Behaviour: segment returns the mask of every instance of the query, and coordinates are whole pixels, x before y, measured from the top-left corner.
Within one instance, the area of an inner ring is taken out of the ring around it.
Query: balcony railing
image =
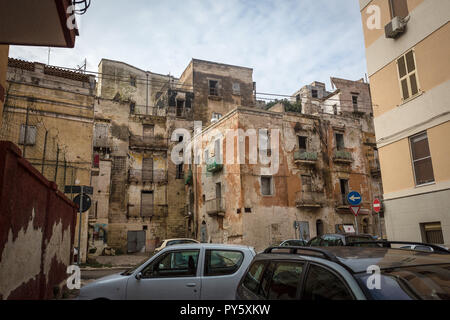
[[[129,112],[132,114],[140,116],[156,116],[163,117],[167,116],[167,110],[166,108],[152,107],[140,106],[136,106]]]
[[[167,172],[166,170],[146,170],[134,169],[130,169],[128,179],[129,183],[135,183],[139,184],[146,183],[164,183],[168,181],[168,177]]]
[[[325,196],[323,192],[309,191],[301,191],[303,192],[298,192],[296,196],[296,206],[299,208],[321,208],[325,203]]]
[[[346,149],[341,149],[343,150],[335,150],[334,152],[334,156],[333,158],[335,162],[349,163],[353,162],[353,158],[352,153],[350,150]]]
[[[184,108],[172,107],[168,107],[168,114],[172,116],[176,116],[176,117],[189,119],[193,118],[193,113],[192,108]]]
[[[348,204],[346,195],[342,194],[340,194],[339,198],[335,202],[335,207],[338,209],[347,209],[349,208],[349,204]]]
[[[294,160],[296,163],[300,163],[313,164],[317,162],[318,158],[318,153],[316,152],[309,152],[301,150],[300,151],[296,151],[294,154]]]
[[[132,135],[130,138],[130,147],[146,148],[153,149],[151,148],[162,149],[167,149],[168,147],[168,139],[163,137],[157,136],[146,137],[142,136],[138,136]]]
[[[217,198],[215,199],[209,200],[205,202],[206,212],[209,215],[213,215],[224,216],[225,212],[224,200],[221,198]]]
[[[108,137],[104,137],[106,138],[94,138],[93,144],[94,148],[110,148],[112,145],[112,140]]]
[[[155,217],[153,216],[160,217],[167,217],[168,215],[168,206],[166,205],[152,205],[150,206],[143,206],[141,209],[141,217]]]
[[[213,158],[209,160],[207,164],[207,172],[214,173],[219,172],[223,170],[223,164],[218,164],[215,158]]]
[[[380,165],[378,160],[377,159],[373,159],[369,161],[370,165],[371,174],[374,175],[379,175],[380,173]]]

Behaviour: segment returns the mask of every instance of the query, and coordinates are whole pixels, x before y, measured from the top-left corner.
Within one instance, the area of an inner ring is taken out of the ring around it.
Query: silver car
[[[211,244],[186,244],[167,247],[144,263],[133,269],[120,274],[109,276],[87,285],[80,290],[79,300],[94,300],[98,299],[121,300],[234,300],[237,287],[240,280],[256,254],[252,247],[231,245]]]

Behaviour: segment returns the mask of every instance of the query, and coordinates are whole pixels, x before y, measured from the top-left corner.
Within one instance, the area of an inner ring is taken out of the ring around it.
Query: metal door
[[[128,240],[128,253],[133,253],[140,252],[145,248],[146,232],[144,231],[128,231],[127,242]]]

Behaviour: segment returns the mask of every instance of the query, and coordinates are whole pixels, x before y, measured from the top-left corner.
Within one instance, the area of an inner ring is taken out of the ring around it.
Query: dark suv
[[[306,247],[279,247],[266,249],[263,253],[257,255],[239,284],[236,295],[237,300],[395,300],[419,300],[423,299],[450,300],[450,254],[443,254],[425,253],[412,250],[385,248],[376,248],[337,246],[328,248]]]
[[[350,243],[357,242],[364,242],[375,241],[372,235],[365,234],[326,234],[321,236],[313,238],[305,245],[309,247],[313,246],[314,247],[319,246],[323,247],[336,246],[346,246]],[[367,243],[365,246],[369,246]]]

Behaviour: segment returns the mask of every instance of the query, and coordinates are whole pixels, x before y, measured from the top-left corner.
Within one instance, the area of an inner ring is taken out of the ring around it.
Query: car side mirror
[[[142,273],[140,272],[138,273],[137,273],[135,277],[137,280],[141,280],[142,278]]]

